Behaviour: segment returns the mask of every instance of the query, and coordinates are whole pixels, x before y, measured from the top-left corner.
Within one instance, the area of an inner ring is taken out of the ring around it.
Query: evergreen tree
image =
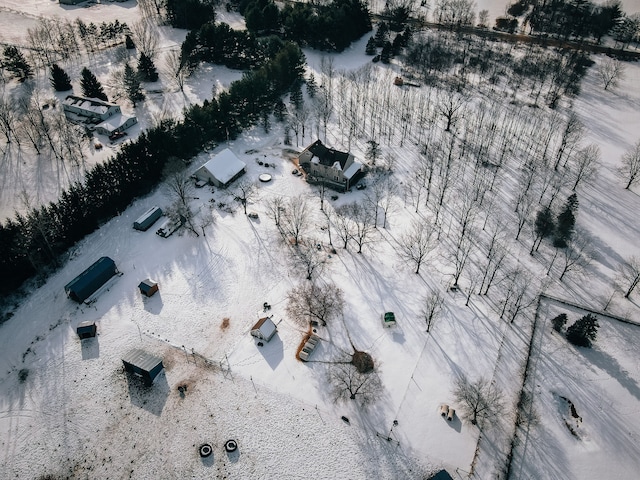
[[[108,101],[108,97],[104,92],[103,88],[101,84],[93,73],[85,67],[81,72],[81,80],[80,84],[84,96],[90,98],[95,98],[100,99],[104,101]]]
[[[311,98],[315,97],[315,95],[317,91],[317,84],[315,80],[315,77],[313,73],[311,73],[306,83],[307,91],[308,96]]]
[[[67,91],[72,89],[70,78],[66,72],[60,67],[54,63],[50,69],[50,82],[53,88],[57,91]]]
[[[567,321],[567,315],[564,313],[562,313],[557,316],[551,320],[554,331],[555,329],[557,332],[561,332],[565,325]]]
[[[403,38],[402,34],[397,34],[394,39],[392,45],[392,53],[395,57],[396,56],[400,54],[403,46]]]
[[[389,29],[387,24],[383,22],[379,26],[374,38],[375,38],[375,42],[377,47],[382,47],[388,39],[388,35]]]
[[[137,74],[131,66],[127,63],[124,69],[123,79],[125,91],[127,96],[132,103],[135,108],[137,102],[144,100],[144,95],[141,89],[140,81]]]
[[[135,49],[135,44],[130,35],[128,33],[125,37],[125,43],[126,49]]]
[[[274,106],[274,115],[275,119],[279,122],[283,122],[285,117],[286,106],[285,105],[281,98],[280,99],[279,97]]]
[[[3,54],[4,58],[2,64],[3,67],[7,70],[17,79],[22,82],[29,78],[33,77],[33,72],[32,68],[22,53],[14,46],[8,46],[4,48]]]
[[[137,66],[138,72],[142,80],[145,81],[154,82],[158,80],[159,76],[153,61],[151,58],[143,53],[140,53],[139,61]]]
[[[574,232],[575,222],[575,216],[577,212],[578,204],[577,195],[574,193],[569,197],[557,219],[554,243],[555,248],[565,248],[570,240]]]
[[[374,36],[370,37],[366,45],[365,51],[366,55],[371,55],[369,56],[375,55],[377,51],[376,48],[376,42]]]
[[[291,90],[290,97],[290,101],[292,105],[294,105],[297,110],[300,110],[303,106],[304,102],[303,100],[303,96],[300,82],[295,82]]]
[[[381,62],[386,64],[390,63],[390,60],[392,56],[392,46],[391,42],[387,41],[386,41],[382,49],[380,58]]]
[[[599,326],[597,319],[594,315],[589,314],[576,321],[573,325],[569,326],[566,333],[566,337],[569,342],[575,345],[585,347],[591,347],[592,343],[596,341],[597,333]]]
[[[550,207],[545,207],[537,213],[535,221],[535,238],[530,252],[532,255],[534,251],[537,251],[540,244],[543,239],[552,235],[555,229],[555,222]]]

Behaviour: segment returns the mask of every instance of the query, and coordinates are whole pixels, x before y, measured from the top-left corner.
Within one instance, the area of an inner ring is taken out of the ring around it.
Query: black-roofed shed
[[[162,359],[139,349],[133,349],[126,354],[122,359],[124,365],[125,371],[142,377],[146,385],[151,385],[158,374],[162,371],[163,367]]]
[[[68,297],[81,304],[94,293],[112,277],[118,273],[115,263],[110,257],[102,257],[76,277],[64,287]]]
[[[80,323],[77,327],[76,331],[80,339],[85,339],[97,336],[96,335],[97,331],[96,323],[91,321],[85,321]]]
[[[149,279],[144,279],[138,286],[140,291],[144,296],[150,297],[158,291],[158,284],[156,281]]]

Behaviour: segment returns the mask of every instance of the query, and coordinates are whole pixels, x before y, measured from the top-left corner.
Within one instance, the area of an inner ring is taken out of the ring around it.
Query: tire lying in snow
[[[234,440],[228,440],[225,444],[225,450],[228,452],[233,452],[237,450],[238,446],[236,441]]]
[[[204,457],[209,457],[212,453],[212,448],[210,444],[204,443],[206,444],[202,444],[199,448],[199,453],[201,457],[206,458]]]

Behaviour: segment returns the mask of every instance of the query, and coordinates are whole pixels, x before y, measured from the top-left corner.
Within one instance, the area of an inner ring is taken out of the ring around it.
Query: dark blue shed
[[[449,473],[445,470],[443,469],[438,472],[433,476],[429,479],[432,480],[453,480]]]
[[[65,291],[68,297],[79,303],[83,302],[88,298],[118,272],[114,261],[108,257],[102,257],[65,286]]]
[[[163,367],[162,359],[154,356],[140,349],[133,349],[126,354],[122,359],[125,371],[134,374],[143,378],[146,385],[151,385],[156,376],[162,371]]]

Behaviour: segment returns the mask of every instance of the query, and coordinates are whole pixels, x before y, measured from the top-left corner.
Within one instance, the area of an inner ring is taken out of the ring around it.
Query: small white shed
[[[267,342],[277,333],[277,328],[275,324],[270,317],[264,317],[259,319],[257,323],[252,327],[251,331],[251,335],[259,339],[263,340]]]

